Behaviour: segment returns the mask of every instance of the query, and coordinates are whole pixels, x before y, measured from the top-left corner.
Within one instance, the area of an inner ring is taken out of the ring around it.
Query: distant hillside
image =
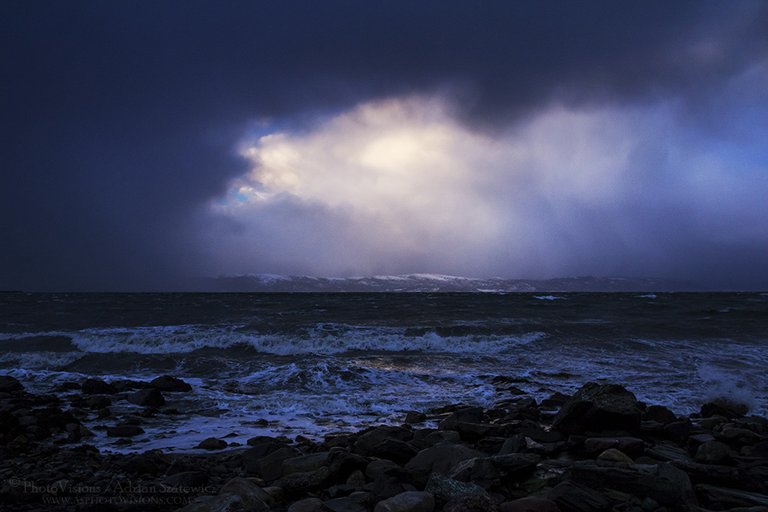
[[[235,292],[486,292],[490,293],[511,292],[574,292],[611,291],[615,292],[688,291],[694,291],[695,287],[689,284],[650,278],[596,277],[588,276],[559,278],[540,280],[492,278],[469,278],[456,276],[433,274],[383,275],[379,276],[341,278],[266,274],[223,276],[204,280],[203,288],[210,291]]]

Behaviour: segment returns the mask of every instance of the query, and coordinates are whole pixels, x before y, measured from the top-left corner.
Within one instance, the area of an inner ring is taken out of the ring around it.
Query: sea
[[[126,294],[76,293],[0,293],[0,373],[16,377],[32,392],[59,394],[65,405],[79,394],[64,385],[94,377],[106,380],[149,380],[161,375],[172,375],[193,384],[193,393],[166,393],[167,405],[143,424],[146,433],[128,444],[106,436],[105,427],[142,409],[114,396],[111,417],[99,419],[93,410],[85,422],[96,435],[91,442],[102,449],[120,452],[154,449],[190,451],[206,437],[222,437],[236,444],[258,435],[319,437],[381,424],[401,424],[407,411],[421,411],[456,403],[487,406],[523,393],[540,401],[556,392],[571,393],[588,381],[623,384],[646,403],[666,405],[679,413],[693,413],[707,400],[723,397],[748,404],[753,414],[768,414],[768,293],[148,293]]]

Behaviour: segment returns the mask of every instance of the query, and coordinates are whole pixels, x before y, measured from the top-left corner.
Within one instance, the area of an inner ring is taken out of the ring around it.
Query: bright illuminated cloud
[[[300,133],[278,131],[243,141],[241,153],[253,163],[251,172],[232,183],[228,194],[213,206],[217,216],[230,222],[233,228],[209,243],[216,245],[221,268],[242,272],[288,272],[333,275],[429,271],[482,276],[492,275],[536,277],[569,274],[657,274],[679,259],[679,237],[707,240],[710,227],[718,225],[718,233],[750,239],[768,234],[756,214],[755,202],[768,191],[765,181],[755,190],[754,169],[736,169],[721,148],[709,149],[679,126],[674,102],[648,107],[601,108],[576,110],[554,105],[512,128],[491,135],[478,132],[456,120],[448,103],[439,97],[407,97],[364,103]]]

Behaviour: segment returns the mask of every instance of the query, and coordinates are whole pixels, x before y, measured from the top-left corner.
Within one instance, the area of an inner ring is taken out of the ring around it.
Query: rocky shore
[[[488,409],[457,404],[434,410],[407,413],[401,425],[373,427],[359,432],[330,435],[321,440],[262,436],[250,439],[245,447],[214,437],[199,443],[199,453],[169,453],[158,451],[130,454],[103,453],[89,443],[95,418],[108,436],[130,443],[131,437],[143,434],[144,419],[173,412],[173,395],[194,392],[186,382],[166,375],[150,382],[86,380],[68,385],[68,396],[30,394],[16,378],[0,376],[0,510],[125,511],[181,510],[185,512],[244,511],[333,512],[427,512],[436,511],[563,512],[768,511],[768,419],[747,415],[747,407],[721,400],[702,405],[700,413],[681,417],[663,406],[641,403],[623,386],[588,383],[572,396],[557,394],[539,403],[516,388],[514,377],[495,377],[499,401]],[[141,415],[114,415],[109,406],[123,400],[142,407]]]

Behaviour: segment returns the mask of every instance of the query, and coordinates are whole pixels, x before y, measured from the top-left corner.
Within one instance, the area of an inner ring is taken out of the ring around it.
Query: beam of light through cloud
[[[768,237],[768,217],[758,205],[768,196],[765,159],[754,158],[761,145],[713,145],[713,138],[684,125],[674,100],[642,106],[570,108],[555,103],[512,127],[491,134],[476,131],[456,119],[451,103],[439,96],[413,96],[366,102],[297,133],[285,129],[243,139],[240,152],[253,164],[249,173],[233,181],[227,194],[211,204],[212,213],[224,227],[208,235],[207,244],[214,247],[219,272],[271,272],[343,275],[429,271],[479,276],[538,277],[572,274],[661,275],[697,279],[720,261],[730,244],[761,249]],[[687,267],[686,252],[713,253],[699,268]],[[749,159],[737,156],[729,148],[749,153]]]

